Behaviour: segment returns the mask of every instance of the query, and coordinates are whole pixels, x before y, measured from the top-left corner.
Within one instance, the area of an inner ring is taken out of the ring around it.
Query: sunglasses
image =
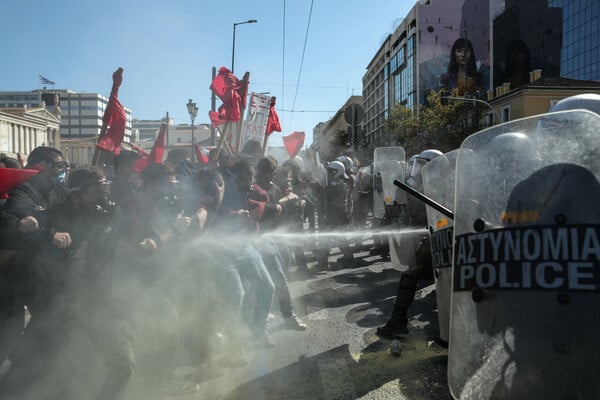
[[[53,162],[49,163],[49,167],[52,168],[53,168],[59,171],[63,171],[67,169],[69,165],[66,161],[62,161],[60,162]]]

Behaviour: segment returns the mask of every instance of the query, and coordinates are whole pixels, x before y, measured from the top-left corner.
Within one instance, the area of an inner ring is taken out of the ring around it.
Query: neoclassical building
[[[60,149],[60,127],[61,121],[60,114],[53,114],[44,107],[7,107],[5,108],[0,108],[0,152],[12,157],[16,157],[19,152],[25,160],[31,150],[38,146],[48,146]]]

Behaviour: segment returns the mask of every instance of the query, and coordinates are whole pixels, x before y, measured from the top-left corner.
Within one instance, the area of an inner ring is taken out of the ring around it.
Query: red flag
[[[129,142],[125,144],[128,145],[133,151],[137,152],[140,156],[140,158],[135,161],[134,166],[134,170],[135,172],[139,172],[145,168],[146,168],[149,162],[149,160],[150,154],[145,150],[139,147],[132,143]],[[117,154],[116,150],[114,154]]]
[[[203,164],[208,164],[209,160],[208,156],[204,153],[203,149],[197,142],[195,145],[195,150],[197,161]]]
[[[135,172],[139,172],[146,168],[149,164],[150,159],[148,155],[142,155],[141,157],[134,162],[134,170]]]
[[[290,156],[290,159],[293,159],[298,153],[301,149],[304,144],[305,134],[304,132],[300,132],[296,131],[289,135],[282,137],[284,145]]]
[[[220,98],[223,101],[226,91],[230,89],[232,85],[238,85],[239,81],[232,72],[225,67],[221,67],[218,73],[213,80],[209,88],[214,91],[216,96]]]
[[[245,109],[247,104],[248,89],[249,83],[249,72],[246,72],[243,77],[241,81],[239,83],[239,87],[237,90],[238,95],[239,93],[240,98],[239,102],[241,111]]]
[[[236,117],[231,115],[232,111],[229,107],[228,109],[224,102],[219,108],[217,112],[209,111],[209,117],[211,121],[213,127],[216,127],[225,123],[229,121],[239,121],[240,118],[239,113],[239,106],[238,109],[238,115],[237,119],[231,119]]]
[[[149,153],[148,152],[132,143],[127,143],[127,145],[129,145],[133,151],[135,151],[142,156],[148,157],[149,155]]]
[[[167,125],[166,123],[162,123],[160,128],[159,133],[149,156],[149,158],[152,163],[161,164],[163,163],[164,156],[166,149],[166,139]]]
[[[277,100],[273,96],[270,101],[270,106],[268,118],[266,132],[267,137],[274,131],[281,132],[281,126],[279,120],[278,115],[275,109],[275,101]]]
[[[21,154],[19,153],[17,153],[17,157],[18,161],[21,166],[21,168],[25,168],[26,163],[25,162]]]
[[[110,97],[103,116],[103,131],[96,146],[100,149],[113,152],[119,147],[123,140],[125,134],[126,120],[126,114],[124,109],[118,99],[118,91],[123,79],[122,77],[123,69],[121,67],[113,73],[113,84]]]
[[[240,81],[231,71],[222,66],[217,74],[211,83],[210,88],[223,103],[219,108],[217,112],[209,111],[209,116],[213,126],[217,126],[229,121],[239,121],[241,118],[241,110],[245,107],[248,88],[248,73],[244,76],[244,80]]]
[[[8,198],[8,193],[13,189],[22,183],[26,180],[35,175],[39,172],[38,170],[24,169],[0,168],[0,198],[4,199]]]

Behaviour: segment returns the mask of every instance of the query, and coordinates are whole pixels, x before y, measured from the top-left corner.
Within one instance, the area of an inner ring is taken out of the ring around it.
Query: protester
[[[259,223],[269,196],[260,188],[252,184],[254,176],[254,168],[248,160],[241,160],[234,164],[231,170],[231,176],[225,180],[225,190],[223,203],[220,212],[222,217],[219,222],[222,230],[232,236],[232,243],[239,243],[236,251],[235,267],[242,278],[250,282],[250,288],[254,293],[253,316],[247,316],[250,328],[257,342],[264,347],[272,347],[273,345],[266,329],[267,318],[270,309],[274,291],[274,284],[268,270],[255,246],[258,237]],[[239,291],[239,298],[249,298],[247,293]],[[234,237],[242,233],[243,237]]]
[[[275,293],[279,301],[280,310],[285,322],[285,326],[297,330],[303,330],[307,328],[306,324],[295,315],[291,301],[291,297],[286,276],[291,260],[290,252],[286,242],[279,238],[271,236],[264,236],[257,246],[259,251],[275,285]],[[297,199],[297,196],[290,192],[284,196],[280,188],[272,182],[277,165],[274,159],[266,157],[260,159],[257,164],[256,184],[266,191],[269,196],[269,201],[266,205],[262,222],[262,233],[275,232],[282,227],[283,217],[286,212],[291,212],[293,199]]]
[[[114,157],[113,162],[114,175],[112,180],[111,191],[111,200],[120,205],[125,205],[135,200],[135,195],[139,190],[141,186],[141,181],[139,174],[136,170],[136,162],[142,157],[134,151],[122,150],[118,155]]]
[[[46,269],[52,263],[45,263],[41,254],[43,248],[50,247],[65,249],[71,245],[70,232],[58,231],[48,225],[48,212],[66,199],[67,189],[63,182],[66,176],[67,166],[60,151],[49,147],[38,147],[31,152],[28,158],[27,168],[39,170],[39,173],[23,182],[9,193],[9,197],[0,212],[0,245],[2,257],[0,272],[0,281],[4,287],[0,291],[0,357],[2,361],[9,354],[24,325],[24,308],[26,304],[32,314],[32,322],[36,319],[36,313],[42,313],[46,305],[42,294],[48,288],[45,281]]]

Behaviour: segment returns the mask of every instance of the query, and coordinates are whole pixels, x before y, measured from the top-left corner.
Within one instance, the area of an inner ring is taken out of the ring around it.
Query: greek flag
[[[53,85],[55,84],[56,83],[46,78],[40,74],[39,76],[41,85],[42,84]]]

